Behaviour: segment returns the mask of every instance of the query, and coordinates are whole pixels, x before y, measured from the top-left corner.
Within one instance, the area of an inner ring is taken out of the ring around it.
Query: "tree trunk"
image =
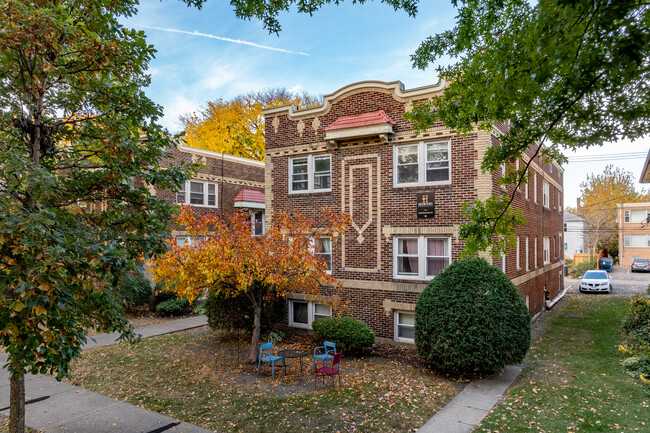
[[[24,433],[25,421],[25,389],[24,376],[20,378],[11,377],[10,382],[10,407],[9,430],[10,433]]]
[[[261,302],[254,302],[254,324],[251,342],[251,351],[249,359],[251,363],[257,363],[258,359],[259,345],[260,336],[261,332],[261,313],[262,311]]]

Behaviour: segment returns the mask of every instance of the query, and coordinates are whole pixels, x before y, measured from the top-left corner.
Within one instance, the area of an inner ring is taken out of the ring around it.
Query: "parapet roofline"
[[[318,106],[301,109],[291,103],[269,108],[263,110],[263,115],[268,116],[286,113],[290,118],[294,117],[311,116],[322,114],[328,111],[333,103],[350,93],[361,90],[372,91],[373,89],[385,91],[390,91],[400,98],[406,99],[419,98],[423,99],[434,95],[443,91],[447,84],[446,80],[441,80],[437,84],[405,90],[404,84],[400,81],[386,82],[369,80],[371,81],[362,81],[345,86],[333,93],[323,96],[323,103]]]
[[[178,145],[178,150],[189,153],[203,155],[214,158],[223,159],[228,161],[251,165],[261,167],[265,167],[265,162],[237,156],[232,155],[194,147],[186,145],[181,142]]]

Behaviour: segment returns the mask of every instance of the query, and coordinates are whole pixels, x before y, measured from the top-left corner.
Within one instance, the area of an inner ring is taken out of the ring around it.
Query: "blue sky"
[[[177,0],[142,0],[137,15],[126,21],[125,25],[146,31],[149,42],[157,49],[156,58],[150,63],[151,85],[146,91],[149,97],[164,107],[165,115],[161,123],[174,133],[181,129],[178,119],[180,115],[199,110],[207,102],[220,98],[229,99],[246,92],[278,87],[318,95],[331,93],[348,84],[362,80],[402,81],[408,89],[436,83],[438,79],[434,66],[422,71],[411,68],[410,56],[424,38],[452,27],[456,13],[449,0],[421,0],[416,18],[375,0],[362,5],[353,5],[350,0],[340,5],[327,5],[312,16],[293,12],[280,14],[282,29],[279,35],[269,34],[258,20],[238,20],[227,1],[208,0],[203,9],[189,8]],[[612,157],[602,161],[572,162],[565,166],[565,206],[574,206],[580,193],[579,185],[589,173],[601,173],[608,162],[633,172],[637,180],[645,158],[619,159]],[[650,138],[630,143],[617,143],[578,152],[567,156],[588,156],[640,152],[648,153]]]

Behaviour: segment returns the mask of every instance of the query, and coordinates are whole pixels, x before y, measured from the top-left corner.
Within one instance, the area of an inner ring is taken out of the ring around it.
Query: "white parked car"
[[[579,288],[580,292],[602,292],[611,293],[612,289],[612,279],[610,274],[603,270],[588,270],[583,276],[580,282]]]

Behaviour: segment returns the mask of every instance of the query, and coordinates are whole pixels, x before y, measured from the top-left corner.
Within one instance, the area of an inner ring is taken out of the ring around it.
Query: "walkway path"
[[[45,432],[92,433],[154,433],[171,432],[210,433],[208,430],[159,414],[129,404],[64,382],[58,382],[49,375],[28,375],[25,380],[26,396],[26,425]],[[141,334],[143,338],[171,333],[199,327],[208,324],[204,315],[136,328],[135,332]],[[0,414],[9,416],[9,374],[3,367],[0,371]],[[90,349],[115,344],[117,334],[102,334],[93,337],[83,349]],[[7,353],[0,353],[0,365],[7,361]]]
[[[509,366],[499,373],[484,379],[473,381],[450,402],[430,419],[424,426],[419,429],[417,433],[468,433],[478,426],[482,420],[499,401],[520,373],[522,366]]]

